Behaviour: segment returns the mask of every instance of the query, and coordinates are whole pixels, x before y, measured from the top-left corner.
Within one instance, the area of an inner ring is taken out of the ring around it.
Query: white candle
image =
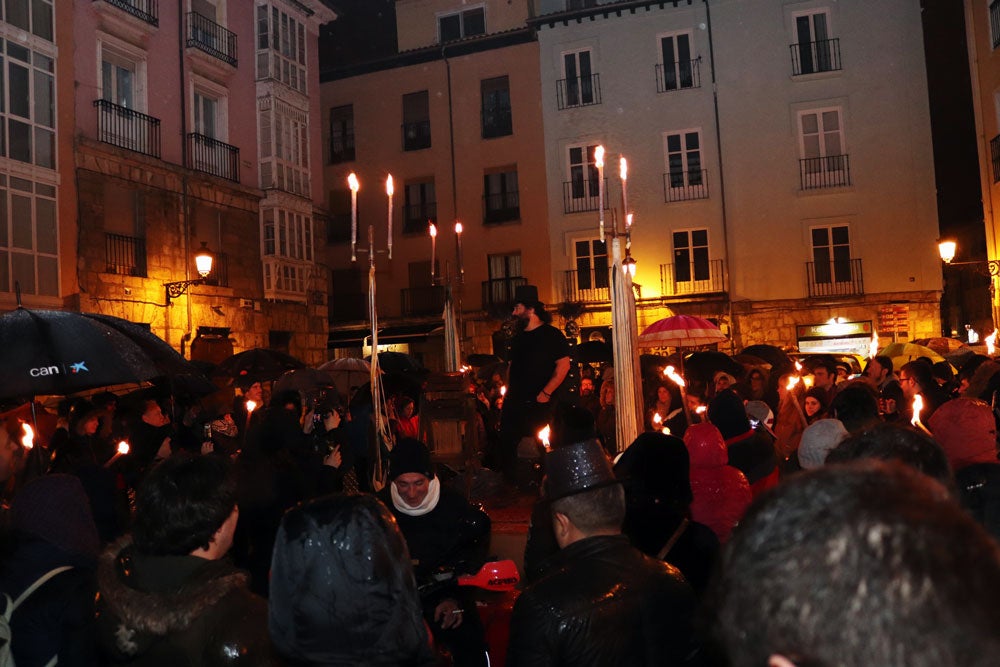
[[[458,266],[458,271],[460,278],[464,275],[464,271],[462,255],[462,238],[463,226],[460,221],[456,221],[455,225],[456,243],[456,258]]]
[[[392,251],[393,235],[392,231],[393,225],[393,199],[394,189],[392,176],[389,174],[386,181],[386,191],[388,199],[388,235],[387,246],[389,259],[392,259]]]
[[[359,187],[359,183],[356,176],[353,172],[348,175],[348,183],[352,194],[351,195],[352,210],[351,215],[351,262],[356,261],[357,225],[357,194]]]
[[[626,219],[626,228],[630,224],[629,219],[627,196],[627,184],[628,172],[627,161],[625,157],[620,157],[620,161],[619,165],[620,169],[620,177],[622,189],[622,201],[623,215]]]
[[[436,243],[437,229],[434,223],[429,223],[429,233],[431,238],[432,244],[431,267],[432,284],[436,274]]]
[[[604,227],[604,169],[604,156],[605,150],[602,144],[595,148],[594,154],[596,166],[598,170],[599,184],[598,182],[599,198],[599,237],[602,244],[605,240]]]

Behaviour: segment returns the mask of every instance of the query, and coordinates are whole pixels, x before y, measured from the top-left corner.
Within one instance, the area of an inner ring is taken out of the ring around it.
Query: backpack
[[[0,667],[15,667],[11,646],[12,639],[10,625],[10,621],[16,608],[39,588],[53,577],[65,571],[74,569],[70,566],[62,566],[49,571],[44,574],[26,589],[17,599],[12,602],[9,596],[4,592],[5,609],[0,618],[0,642],[4,642],[0,646]],[[55,667],[58,660],[58,654],[47,663],[45,667]]]

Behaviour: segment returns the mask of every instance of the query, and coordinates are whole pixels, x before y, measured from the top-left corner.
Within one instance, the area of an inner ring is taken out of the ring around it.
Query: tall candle
[[[432,284],[436,276],[436,243],[437,229],[434,223],[432,221],[429,225],[429,233],[431,238],[432,244],[431,267],[431,272]]]
[[[626,219],[627,227],[629,212],[627,198],[627,184],[628,172],[627,161],[625,157],[620,157],[619,168],[620,166],[620,176],[622,191],[622,201],[623,215]]]
[[[456,221],[455,225],[456,243],[456,258],[458,266],[458,271],[460,282],[464,276],[464,270],[462,254],[462,240],[463,226],[460,221]]]
[[[351,216],[351,262],[356,261],[357,227],[357,194],[359,187],[359,183],[356,176],[353,172],[348,175],[348,182],[351,192],[351,203],[352,207]]]
[[[599,181],[598,185],[599,195],[599,235],[601,243],[605,242],[604,226],[604,156],[605,150],[602,144],[596,147],[594,152],[595,162],[598,172]]]
[[[393,227],[393,199],[394,189],[392,176],[389,174],[386,181],[386,191],[388,199],[388,222],[387,226],[388,232],[387,246],[389,259],[392,259]]]

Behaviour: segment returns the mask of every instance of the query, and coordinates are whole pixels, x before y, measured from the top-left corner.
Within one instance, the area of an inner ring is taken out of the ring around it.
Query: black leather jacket
[[[590,537],[571,544],[552,558],[544,576],[527,588],[517,600],[512,618],[509,649],[506,664],[510,667],[544,666],[603,667],[618,665],[659,667],[685,664],[693,654],[692,624],[695,605],[694,595],[676,568],[648,557],[632,547],[623,535]]]

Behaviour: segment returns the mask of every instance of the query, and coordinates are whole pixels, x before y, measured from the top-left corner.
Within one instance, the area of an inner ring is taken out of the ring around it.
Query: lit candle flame
[[[704,405],[700,405],[695,408],[695,413],[700,415],[706,413],[708,408]]]
[[[602,144],[595,148],[594,152],[595,162],[595,166],[601,170],[604,166],[604,160],[605,150]]]
[[[433,223],[429,223],[429,232],[431,237],[436,237],[437,235],[437,229],[435,224]]]
[[[662,424],[663,420],[661,416],[658,412],[655,412],[652,418],[652,423],[656,425],[658,425]]]
[[[795,361],[795,367],[797,372],[801,373],[803,367],[800,361]]]
[[[633,214],[629,212],[626,216],[626,227],[627,229],[631,227],[633,222]]]
[[[924,426],[920,420],[920,414],[923,408],[923,402],[921,394],[916,394],[913,399],[912,406],[912,411],[913,415],[911,419],[911,424],[926,434],[931,435],[930,431]]]
[[[790,376],[786,385],[786,390],[791,391],[797,386],[800,380],[800,376],[794,375]]]
[[[808,389],[812,387],[814,383],[814,375],[809,375],[804,377],[803,377],[802,381],[804,386]]]
[[[358,179],[353,171],[348,177],[348,182],[350,190],[355,193],[359,190],[359,183]]]
[[[458,234],[462,234],[463,232],[463,225],[460,221],[456,221],[455,226],[455,233]]]
[[[671,435],[671,431],[669,427],[666,426],[662,427],[661,432],[665,435]]]
[[[628,176],[628,172],[627,161],[625,157],[621,157],[619,167],[620,165],[620,178],[622,181],[626,181]]]
[[[551,430],[550,425],[546,424],[543,428],[539,430],[537,434],[537,437],[541,442],[547,451],[550,449],[550,440]]]
[[[125,455],[129,453],[130,449],[129,443],[127,441],[123,440],[118,443],[117,450],[118,455]]]
[[[21,445],[26,449],[32,449],[34,444],[34,431],[28,423],[22,422],[22,429],[24,433],[23,437],[21,439]]]
[[[256,401],[251,400],[247,400],[245,405],[248,415],[252,413],[256,409],[257,405]]]
[[[869,359],[873,358],[877,355],[879,344],[879,338],[877,332],[873,332],[871,341],[869,345]]]
[[[686,384],[682,376],[677,373],[672,365],[668,365],[662,373],[680,387],[685,387]]]
[[[507,388],[505,385],[501,385],[500,389],[500,393],[501,397],[504,397],[507,392]]]
[[[988,356],[992,357],[995,353],[996,349],[996,342],[998,331],[994,330],[992,334],[984,339],[985,343],[986,343]]]
[[[386,180],[386,194],[391,197],[394,193],[394,188],[393,179],[390,173]]]

